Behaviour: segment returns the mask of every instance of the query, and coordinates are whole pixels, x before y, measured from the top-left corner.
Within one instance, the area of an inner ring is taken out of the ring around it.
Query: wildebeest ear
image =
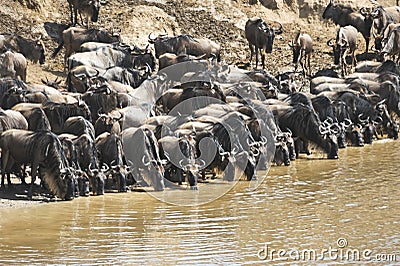
[[[105,5],[108,4],[108,1],[104,0],[101,0],[99,1],[101,5]]]

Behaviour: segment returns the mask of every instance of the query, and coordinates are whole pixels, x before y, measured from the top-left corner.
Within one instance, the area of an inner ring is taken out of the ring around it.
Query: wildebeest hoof
[[[196,186],[190,186],[190,190],[198,190],[198,187]]]

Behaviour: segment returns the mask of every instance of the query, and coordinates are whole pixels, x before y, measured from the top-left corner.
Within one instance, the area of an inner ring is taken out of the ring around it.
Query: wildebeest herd
[[[42,185],[59,198],[68,200],[78,196],[101,195],[108,189],[126,192],[130,186],[148,186],[159,192],[174,183],[181,185],[185,182],[191,189],[198,190],[198,182],[222,175],[223,180],[232,181],[244,176],[247,181],[257,178],[257,171],[267,169],[272,164],[287,166],[302,153],[309,154],[319,149],[330,159],[338,159],[338,148],[368,144],[378,137],[398,138],[398,126],[395,119],[400,113],[398,60],[389,60],[399,55],[400,7],[377,7],[357,10],[330,2],[321,17],[331,19],[340,26],[335,37],[326,43],[333,47],[334,63],[339,66],[340,74],[329,68],[312,75],[310,64],[313,52],[312,33],[299,32],[288,45],[293,49],[294,72],[300,62],[303,78],[310,78],[310,89],[298,88],[293,81],[294,73],[282,73],[274,76],[264,70],[266,62],[265,53],[271,53],[275,36],[285,32],[281,24],[272,25],[257,17],[248,19],[245,28],[245,35],[251,51],[250,64],[255,54],[256,60],[255,69],[247,70],[223,63],[220,45],[206,38],[196,38],[187,34],[170,36],[166,33],[148,35],[149,46],[143,47],[123,43],[120,33],[88,28],[89,20],[96,22],[100,11],[100,2],[94,0],[76,1],[68,0],[71,12],[71,27],[63,31],[53,57],[64,48],[64,70],[67,76],[65,86],[58,80],[43,79],[43,84],[26,83],[27,59],[35,63],[44,64],[46,51],[41,39],[30,40],[13,33],[0,34],[0,100],[2,189],[12,188],[10,175],[16,175],[24,185],[26,176],[32,177],[28,197],[32,196],[36,177],[40,177]],[[356,62],[357,32],[364,36],[367,53],[371,34],[375,42],[373,50],[376,54],[377,61]],[[87,16],[86,28],[76,27],[78,14]],[[257,68],[260,52],[262,69]]]

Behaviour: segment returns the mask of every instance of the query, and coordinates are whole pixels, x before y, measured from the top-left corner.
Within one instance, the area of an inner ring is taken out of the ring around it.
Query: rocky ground
[[[267,70],[275,75],[289,70],[293,70],[291,49],[288,44],[299,30],[311,35],[314,41],[314,54],[311,65],[313,73],[323,68],[330,67],[333,60],[326,42],[335,36],[335,25],[322,20],[322,13],[329,0],[260,0],[249,0],[256,4],[250,5],[248,0],[206,0],[202,1],[188,0],[109,0],[100,10],[99,21],[91,26],[98,28],[120,31],[124,42],[135,44],[143,47],[147,45],[147,37],[149,33],[161,33],[165,30],[170,34],[188,33],[196,37],[207,37],[219,43],[222,48],[222,57],[225,62],[231,64],[248,63],[249,51],[244,35],[244,26],[248,18],[258,16],[271,23],[280,22],[283,26],[283,35],[275,40],[273,53],[266,56]],[[28,67],[28,81],[39,83],[45,78],[54,79],[58,77],[65,80],[62,63],[63,49],[55,59],[50,57],[58,43],[58,39],[63,29],[67,27],[70,20],[70,15],[67,1],[39,0],[0,0],[0,32],[13,32],[31,38],[42,36],[46,46],[47,63],[43,66],[30,63]],[[18,200],[18,193],[8,194],[0,191],[0,207],[16,206],[29,204],[49,199],[39,195],[30,203]],[[340,1],[359,8],[365,6],[369,7],[377,3],[373,1],[358,0],[356,1]],[[357,53],[361,54],[364,50],[365,44],[360,34]],[[385,6],[393,5],[395,0],[378,2]],[[25,187],[18,187],[21,195],[25,195]]]

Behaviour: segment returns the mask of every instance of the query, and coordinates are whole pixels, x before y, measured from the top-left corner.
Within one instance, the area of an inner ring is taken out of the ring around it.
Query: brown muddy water
[[[400,262],[400,174],[399,159],[400,142],[376,142],[363,148],[348,148],[341,151],[339,160],[299,160],[289,167],[273,167],[263,183],[255,190],[248,190],[248,182],[240,182],[230,191],[218,199],[204,205],[184,207],[162,202],[145,193],[107,194],[99,197],[79,198],[69,202],[57,202],[25,208],[0,210],[0,263],[5,265],[16,264],[83,264],[166,265],[187,264],[202,265],[218,264],[228,265],[259,264],[269,263],[274,264],[312,263],[323,264],[352,263],[358,260],[357,253],[363,263],[368,261],[375,266],[378,260],[387,260],[384,264],[395,264]],[[272,250],[283,250],[280,257]],[[306,252],[313,249],[315,256]],[[353,257],[348,251],[355,252]],[[324,249],[332,251],[323,253]]]

